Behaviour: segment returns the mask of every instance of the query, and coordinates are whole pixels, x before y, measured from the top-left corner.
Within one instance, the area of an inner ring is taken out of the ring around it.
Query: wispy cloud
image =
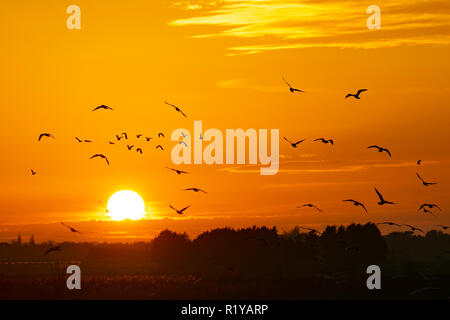
[[[334,162],[319,160],[321,161],[311,160],[293,160],[283,166],[283,163],[280,164],[279,173],[295,174],[312,173],[330,173],[353,172],[379,168],[394,168],[413,167],[417,167],[416,161],[398,161],[382,162],[366,160],[367,161],[358,161],[358,163],[354,163],[353,161],[341,162]],[[248,165],[246,166],[233,166],[219,169],[222,171],[230,173],[256,173],[260,172],[259,167],[252,165]],[[438,161],[428,161],[428,164],[434,164],[439,163]]]
[[[366,12],[368,4],[357,0],[344,1],[340,0],[291,1],[287,0],[226,0],[215,2],[208,2],[208,6],[201,10],[192,11],[192,16],[172,21],[172,26],[182,26],[203,25],[213,27],[207,30],[215,30],[192,35],[197,38],[220,37],[235,37],[248,39],[248,45],[234,46],[230,47],[234,54],[246,54],[272,50],[317,47],[367,48],[388,47],[404,45],[441,45],[450,43],[450,2],[441,0],[395,0],[381,4],[381,30],[369,30],[366,26],[366,21],[369,16]],[[258,44],[254,44],[253,38],[258,38]]]

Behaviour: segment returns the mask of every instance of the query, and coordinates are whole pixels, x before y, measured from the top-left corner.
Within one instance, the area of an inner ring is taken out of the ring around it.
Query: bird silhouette
[[[41,133],[39,136],[38,141],[40,141],[43,137],[52,138],[56,140],[54,136],[50,133]]]
[[[60,223],[67,228],[72,232],[82,234],[81,232],[69,226],[62,222]]]
[[[166,168],[171,170],[175,172],[179,175],[183,174],[187,174],[188,172],[175,169],[168,167],[166,167]]]
[[[160,148],[163,152],[164,150],[164,148],[160,145],[158,145],[154,148],[156,149]]]
[[[106,207],[101,201],[99,201],[100,205],[104,208],[106,214],[110,213],[109,212],[108,207],[107,209],[107,205]]]
[[[165,137],[164,133],[160,132],[159,134],[158,132],[158,137],[163,137],[164,138]]]
[[[141,148],[137,148],[136,151],[141,154],[143,153],[142,149]]]
[[[330,145],[334,145],[334,141],[331,139],[319,138],[312,141],[320,141],[325,144],[330,143],[332,144]]]
[[[307,203],[309,204],[304,204],[300,206],[295,207],[297,208],[301,208],[306,207],[314,208],[320,212],[322,212],[322,210],[313,204]]]
[[[117,142],[118,141],[119,141],[124,137],[122,137],[118,135],[116,135]]]
[[[165,101],[165,105],[166,104],[172,107],[178,112],[180,112],[184,117],[188,117],[186,115],[181,109],[174,105]]]
[[[91,140],[85,139],[84,142],[87,143],[93,143],[93,141]]]
[[[128,136],[126,132],[125,132],[121,134],[127,141],[128,137]]]
[[[52,247],[51,247],[44,252],[44,255],[46,255],[52,252],[61,251],[61,247],[59,246],[54,246]]]
[[[424,186],[428,186],[435,185],[438,184],[433,182],[428,182],[424,181],[418,173],[416,173],[416,175],[420,180]]]
[[[303,93],[305,92],[299,89],[294,88],[286,81],[284,77],[283,76],[283,80],[289,88],[290,92],[292,93],[299,92]]]
[[[83,141],[77,137],[74,138],[80,143]]]
[[[368,91],[368,89],[361,89],[359,90],[358,90],[356,94],[350,94],[350,93],[345,96],[345,98],[352,97],[357,98],[355,99],[360,99],[359,95],[363,92]]]
[[[450,229],[450,226],[444,225],[435,225],[442,228],[444,229],[442,230],[445,230]]]
[[[206,194],[207,194],[207,192],[201,189],[194,187],[193,188],[189,188],[182,190],[185,191],[191,191],[198,192],[202,192]]]
[[[368,147],[369,149],[374,148],[375,148],[379,151],[377,152],[386,152],[391,158],[391,153],[388,149],[381,147],[380,147],[376,145],[373,145]]]
[[[139,138],[143,136],[142,134],[137,134],[136,137]]]
[[[128,150],[130,150],[135,146],[133,145],[129,146],[131,145],[127,145]]]
[[[146,137],[146,141],[148,142],[153,138],[150,137]]]
[[[346,199],[348,200],[343,200],[343,202],[349,202],[353,203],[354,206],[361,206],[366,212],[367,214],[368,212],[366,208],[362,203],[352,199]]]
[[[311,233],[316,233],[320,234],[320,232],[318,230],[311,228],[304,227],[298,226],[299,229],[307,230],[313,232]]]
[[[189,146],[185,143],[187,142],[181,141],[180,140],[179,144],[184,144],[186,148],[187,147]]]
[[[178,210],[172,206],[170,204],[169,206],[170,208],[176,211],[179,215],[183,214],[185,210],[189,208],[191,205],[188,206],[180,210]]]
[[[188,134],[184,134],[184,132],[181,132],[181,133],[184,139],[185,138],[189,135]]]
[[[422,160],[418,160],[417,163],[417,165],[421,165]]]
[[[414,231],[418,231],[423,233],[425,232],[421,229],[408,224],[404,224],[403,226],[407,226],[408,227],[414,232]]]
[[[425,203],[421,205],[420,206],[418,209],[418,210],[422,210],[424,208],[428,208],[430,209],[437,208],[441,211],[443,210],[436,204],[431,204]]]
[[[113,111],[114,110],[110,107],[105,105],[101,105],[99,106],[94,108],[92,111],[101,110],[99,109],[109,110]]]
[[[433,212],[430,210],[426,208],[424,208],[421,210],[425,213],[430,214],[433,216],[435,216]]]
[[[284,140],[286,140],[293,148],[297,148],[298,144],[299,144],[305,141],[307,139],[300,140],[294,143],[289,140],[285,137],[284,136]]]
[[[33,176],[37,174],[39,172],[32,170],[34,169],[31,169],[31,173]]]
[[[101,154],[96,154],[90,157],[90,159],[92,159],[98,157],[105,159],[106,162],[109,166],[110,164],[110,163],[108,159],[105,155]]]
[[[402,225],[392,222],[387,221],[389,222],[376,223],[379,225],[385,225],[396,226],[401,227]]]
[[[116,143],[109,141],[109,144],[114,145]]]
[[[396,203],[392,202],[384,200],[383,196],[381,194],[377,189],[378,188],[374,188],[380,200],[378,203],[379,205],[390,204],[394,204]]]

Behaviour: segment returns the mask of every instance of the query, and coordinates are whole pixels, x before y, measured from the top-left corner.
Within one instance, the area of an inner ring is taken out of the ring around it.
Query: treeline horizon
[[[131,257],[147,258],[156,263],[169,267],[179,265],[178,261],[188,266],[189,256],[197,260],[208,260],[212,263],[226,268],[227,260],[235,260],[240,254],[243,260],[253,259],[260,260],[261,256],[268,255],[279,259],[289,257],[293,262],[302,256],[302,265],[309,259],[336,263],[340,260],[354,260],[373,264],[385,262],[389,254],[406,256],[414,258],[450,257],[450,234],[437,230],[431,230],[424,234],[418,234],[411,231],[394,231],[383,236],[375,223],[364,224],[337,225],[327,226],[322,233],[304,230],[297,226],[290,230],[279,233],[276,227],[259,227],[235,228],[227,227],[208,230],[191,239],[186,232],[182,233],[168,230],[163,230],[151,240],[121,243],[98,242],[77,242],[65,241],[61,242],[47,241],[35,243],[33,235],[27,243],[19,235],[16,241],[0,243],[0,259],[16,258],[55,259],[93,259]],[[58,245],[62,250],[44,255],[45,250]]]

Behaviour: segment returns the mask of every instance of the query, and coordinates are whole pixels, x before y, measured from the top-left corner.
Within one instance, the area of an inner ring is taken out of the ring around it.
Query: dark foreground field
[[[302,279],[241,279],[237,278],[208,279],[198,278],[194,276],[116,276],[112,277],[92,276],[83,277],[81,290],[68,290],[65,285],[65,278],[55,279],[44,278],[38,279],[0,279],[0,299],[139,299],[160,299],[164,300],[177,299],[183,300],[192,299],[208,300],[213,299],[379,299],[450,299],[450,278],[429,280],[417,278],[384,278],[381,290],[369,291],[365,286],[365,278],[342,281],[318,277]]]
[[[14,243],[0,245],[0,299],[203,299],[450,299],[450,236],[440,231],[431,231],[423,235],[415,235],[411,232],[395,232],[383,237],[375,224],[329,227],[320,235],[315,232],[302,233],[297,229],[280,235],[275,228],[219,229],[205,232],[192,241],[184,234],[164,231],[152,241],[129,244],[85,243],[60,243],[61,251],[43,255],[48,248],[57,245],[53,243],[33,244]],[[66,267],[72,263],[81,267],[81,290],[68,290],[66,286]],[[365,272],[369,265],[378,265],[381,270],[381,290],[368,290],[366,283],[369,274]]]

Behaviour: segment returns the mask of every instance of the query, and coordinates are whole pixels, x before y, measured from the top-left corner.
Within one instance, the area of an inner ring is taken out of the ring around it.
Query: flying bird
[[[83,234],[81,232],[69,226],[62,222],[60,223],[71,231],[71,232]]]
[[[141,148],[137,148],[136,151],[141,154],[143,153],[142,149]]]
[[[396,203],[392,202],[384,200],[384,199],[380,192],[375,188],[374,188],[380,200],[378,203],[379,205],[390,204],[394,204]]]
[[[207,192],[201,189],[194,187],[193,188],[189,188],[182,190],[185,191],[191,191],[198,192],[202,192],[206,194],[207,194]]]
[[[110,213],[109,212],[108,207],[107,209],[107,205],[106,207],[101,201],[99,201],[100,205],[104,208],[106,214]]]
[[[98,157],[105,159],[106,162],[109,166],[110,164],[108,159],[105,155],[101,154],[96,154],[91,157],[89,158],[92,159]]]
[[[427,208],[431,209],[436,208],[437,208],[441,211],[443,210],[436,204],[431,204],[425,203],[421,205],[418,210],[421,210],[426,207]]]
[[[33,175],[35,175],[39,172],[32,170],[34,169],[31,169],[31,174]]]
[[[183,171],[175,169],[169,167],[165,167],[177,173],[178,175],[183,174],[187,174],[188,172]]]
[[[48,249],[45,251],[44,255],[46,255],[54,251],[61,251],[61,247],[59,246],[56,246],[52,247]]]
[[[391,154],[389,150],[385,148],[377,146],[378,145],[375,145],[367,147],[370,149],[371,148],[375,148],[379,151],[377,152],[386,152],[391,158]]]
[[[74,138],[80,143],[83,141],[77,137]]]
[[[368,91],[368,89],[361,89],[359,90],[358,90],[356,94],[347,94],[345,98],[352,97],[357,98],[355,99],[360,99],[359,95],[363,92]]]
[[[41,133],[39,136],[38,141],[39,141],[44,137],[51,138],[55,139],[55,138],[52,134],[48,133]]]
[[[158,145],[154,148],[156,149],[160,148],[163,152],[164,150],[164,148],[160,145]]]
[[[146,140],[147,142],[151,140],[153,138],[149,137],[146,137]]]
[[[127,145],[128,150],[130,150],[135,146],[133,145],[129,146],[131,145]]]
[[[417,165],[421,165],[422,160],[418,160],[417,163]]]
[[[137,134],[136,137],[139,138],[143,136],[142,134]]]
[[[435,214],[430,210],[426,208],[424,208],[421,210],[425,213],[432,214],[430,215],[435,216]]]
[[[166,104],[172,107],[178,112],[180,112],[184,117],[188,117],[186,115],[181,109],[174,105],[165,101],[165,105]]]
[[[320,212],[322,212],[322,210],[313,204],[307,203],[309,204],[304,204],[300,206],[295,207],[297,208],[301,208],[306,207],[314,208]]]
[[[184,139],[185,138],[189,135],[188,134],[184,134],[184,132],[181,132],[181,133]]]
[[[180,215],[184,213],[184,211],[190,207],[191,205],[188,206],[180,210],[178,210],[172,206],[170,204],[169,207],[174,210],[179,214],[180,214]]]
[[[299,89],[294,88],[286,81],[284,77],[283,76],[283,80],[289,88],[290,92],[292,93],[299,92],[303,93],[305,92]]]
[[[164,138],[165,137],[164,133],[160,132],[159,134],[158,132],[158,137],[163,137]]]
[[[396,226],[401,227],[402,225],[392,222],[388,222],[390,221],[387,222],[377,223],[379,225],[383,225],[383,224],[392,226]]]
[[[298,226],[299,229],[307,230],[312,232],[315,233],[319,233],[320,235],[320,232],[315,229],[304,227]]]
[[[408,224],[404,224],[403,226],[407,226],[408,227],[414,232],[414,231],[418,231],[423,233],[425,232],[421,229]]]
[[[331,139],[317,138],[319,139],[312,140],[315,141],[320,141],[325,144],[330,143],[332,144],[330,145],[334,145],[334,141]]]
[[[425,182],[417,172],[416,174],[417,176],[421,181],[424,186],[436,185],[438,183],[430,182]]]
[[[113,111],[114,110],[110,107],[105,105],[101,105],[99,106],[94,108],[92,111],[95,111],[101,109],[109,110]]]
[[[441,227],[445,230],[450,229],[450,226],[444,225],[437,225],[435,226]]]
[[[128,136],[126,132],[123,132],[125,133],[120,134],[124,136],[127,141],[128,137]]]
[[[86,139],[83,141],[86,143],[91,143],[94,141]]]
[[[114,145],[116,143],[109,141],[109,144]]]
[[[118,141],[119,141],[124,137],[122,137],[118,135],[116,135],[117,142]]]
[[[181,141],[180,140],[179,144],[183,144],[187,147],[189,146],[185,143],[187,142]]]
[[[298,144],[299,144],[306,140],[307,139],[300,140],[294,143],[289,140],[285,137],[284,136],[284,140],[286,140],[293,148],[297,148]]]
[[[353,203],[354,206],[361,206],[366,212],[367,214],[368,212],[365,206],[360,202],[356,201],[352,199],[346,199],[348,200],[343,200],[343,202],[349,202]]]

